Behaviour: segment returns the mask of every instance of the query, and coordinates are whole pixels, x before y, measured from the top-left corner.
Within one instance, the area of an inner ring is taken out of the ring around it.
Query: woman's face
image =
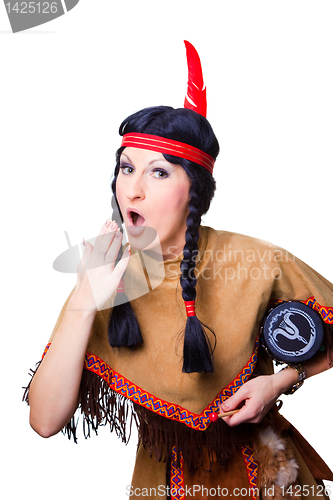
[[[161,153],[130,147],[126,147],[122,153],[120,159],[120,168],[116,183],[116,195],[130,239],[130,243],[135,247],[135,241],[148,227],[156,230],[159,242],[165,259],[173,258],[181,252],[185,243],[186,221],[188,210],[190,180],[182,167],[166,161]]]

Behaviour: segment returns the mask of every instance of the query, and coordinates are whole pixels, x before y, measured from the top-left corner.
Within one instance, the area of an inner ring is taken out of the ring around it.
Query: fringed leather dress
[[[142,290],[142,280],[150,276],[146,283],[147,293],[130,301],[139,323],[144,342],[137,348],[111,348],[107,334],[110,308],[99,311],[95,318],[85,358],[80,393],[80,409],[87,434],[106,423],[126,442],[129,438],[133,421],[139,426],[139,440],[131,493],[134,498],[179,499],[199,499],[241,497],[250,500],[258,498],[324,498],[323,479],[333,480],[332,472],[315,451],[289,422],[279,414],[277,404],[271,409],[261,424],[244,424],[231,428],[221,419],[211,423],[210,413],[218,411],[218,404],[234,394],[238,388],[252,377],[273,373],[273,363],[259,344],[258,335],[262,319],[272,301],[301,300],[320,313],[325,325],[325,349],[332,362],[333,285],[293,255],[264,241],[237,234],[201,226],[197,262],[197,292],[196,307],[198,319],[213,331],[216,337],[209,337],[214,346],[214,373],[182,373],[183,330],[186,318],[179,280],[182,255],[170,260],[158,263],[146,255],[144,261],[146,269],[142,274],[142,258],[134,251],[125,278],[126,288]],[[64,430],[76,440],[76,419],[72,418]],[[50,339],[50,344],[61,322],[66,302]]]

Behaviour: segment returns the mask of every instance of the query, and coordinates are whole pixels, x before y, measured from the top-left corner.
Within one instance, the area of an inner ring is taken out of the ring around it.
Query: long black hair
[[[125,119],[120,126],[119,130],[120,136],[132,132],[149,134],[164,137],[191,145],[205,152],[215,159],[219,152],[219,145],[211,126],[203,116],[189,109],[158,106],[143,109]],[[186,222],[185,244],[183,250],[183,259],[180,266],[181,274],[180,282],[184,301],[191,301],[196,299],[195,257],[198,249],[199,229],[201,218],[208,210],[215,191],[215,181],[210,172],[203,167],[189,160],[170,155],[162,154],[169,163],[179,164],[185,171],[191,182],[189,193],[190,200],[188,205],[189,211]],[[196,372],[209,372],[213,371],[212,349],[202,324],[196,316],[189,316],[185,325],[184,346],[183,371],[187,373]],[[114,347],[126,346],[130,348],[143,342],[137,320],[129,301],[124,302],[123,296],[118,306],[116,301],[110,317],[109,328],[109,342]],[[119,224],[123,220],[117,220],[117,214],[121,214],[116,197],[116,182],[120,166],[120,158],[123,147],[116,152],[116,166],[111,187],[114,195],[114,210],[113,217]]]

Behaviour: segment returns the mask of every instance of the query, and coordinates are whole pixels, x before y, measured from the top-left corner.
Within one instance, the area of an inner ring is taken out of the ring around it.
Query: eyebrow
[[[148,165],[150,165],[156,162],[164,161],[166,162],[168,161],[164,158],[157,158],[159,159],[155,159],[149,162]],[[134,163],[133,162],[125,153],[122,153],[121,156],[125,156],[130,163]]]

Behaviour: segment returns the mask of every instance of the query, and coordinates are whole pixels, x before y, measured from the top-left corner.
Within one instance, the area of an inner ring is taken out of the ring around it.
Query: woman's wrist
[[[65,341],[68,348],[66,352],[71,352],[71,348],[75,344],[76,353],[81,352],[81,355],[84,355],[96,314],[97,311],[86,308],[81,300],[77,299],[74,293],[73,293],[64,312],[62,321],[52,341],[53,346],[59,342],[61,343]]]
[[[278,398],[282,393],[286,393],[294,386],[299,382],[299,375],[295,369],[289,366],[288,367],[272,375]]]
[[[94,301],[93,305],[90,300],[89,300],[79,291],[75,290],[68,303],[66,310],[81,313],[85,316],[95,316],[98,310]]]

